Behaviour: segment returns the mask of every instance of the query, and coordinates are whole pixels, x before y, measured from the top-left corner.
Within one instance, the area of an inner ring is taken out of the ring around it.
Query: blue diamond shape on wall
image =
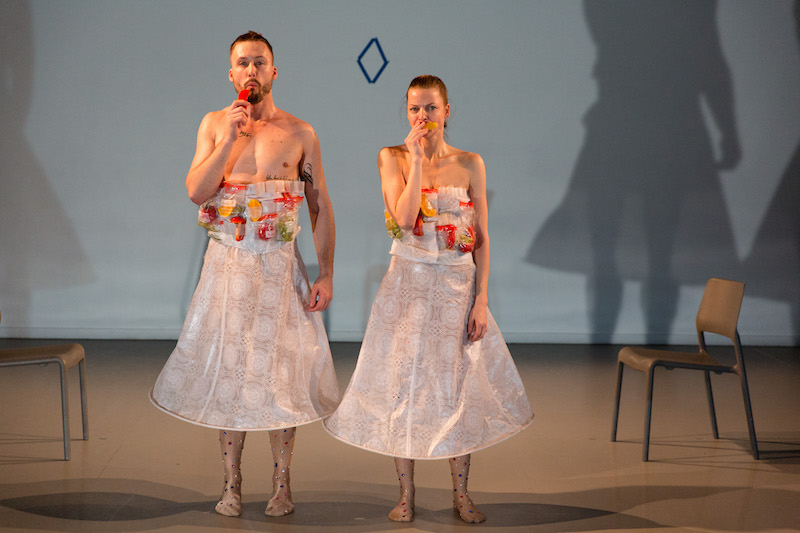
[[[377,37],[371,39],[359,56],[357,62],[363,73],[369,83],[375,83],[385,68],[388,62]],[[371,77],[370,72],[375,72]]]

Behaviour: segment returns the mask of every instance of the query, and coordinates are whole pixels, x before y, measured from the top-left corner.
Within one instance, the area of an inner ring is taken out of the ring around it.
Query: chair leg
[[[64,442],[64,457],[65,461],[70,461],[70,439],[69,416],[69,398],[67,369],[63,363],[59,361],[61,388],[63,436]]]
[[[616,442],[618,423],[620,402],[622,381],[624,366],[622,362],[618,361],[617,383],[616,388],[614,413],[612,423],[611,442]]]
[[[644,430],[643,445],[643,461],[646,462],[649,460],[649,453],[650,431],[653,393],[654,373],[654,367],[648,368],[647,377],[647,402],[646,406]]]
[[[82,422],[83,440],[88,440],[88,416],[87,401],[86,380],[85,359],[82,359],[78,365],[80,385],[81,406]]]
[[[713,436],[714,440],[719,438],[717,422],[715,412],[715,407],[710,376],[710,371],[704,371],[705,377],[707,395],[709,406],[712,429]]]
[[[744,401],[747,421],[753,456],[755,460],[759,460],[760,457],[752,412],[752,408],[750,400],[749,389],[746,376],[743,372],[738,374],[740,380]]]

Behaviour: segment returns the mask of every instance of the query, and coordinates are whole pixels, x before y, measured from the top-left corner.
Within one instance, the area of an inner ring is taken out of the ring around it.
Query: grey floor
[[[537,418],[533,425],[519,435],[473,455],[469,490],[488,520],[472,527],[461,523],[450,511],[450,479],[447,465],[440,461],[417,462],[417,518],[409,525],[396,525],[385,517],[399,495],[391,459],[352,448],[329,437],[318,423],[298,428],[292,473],[296,513],[279,519],[263,515],[270,490],[270,460],[266,433],[249,434],[243,460],[244,514],[239,518],[222,517],[212,512],[223,481],[216,431],[178,421],[151,406],[146,396],[175,342],[87,340],[90,424],[90,440],[81,441],[76,371],[72,377],[72,460],[63,462],[57,368],[49,367],[0,368],[0,531],[206,531],[245,530],[291,532],[452,531],[483,529],[494,531],[799,531],[800,520],[800,348],[745,347],[755,419],[763,461],[751,458],[741,395],[735,376],[714,376],[721,440],[711,439],[702,374],[676,370],[657,373],[650,462],[641,462],[644,378],[630,371],[624,384],[618,444],[609,442],[617,346],[511,345]],[[358,344],[334,343],[332,347],[342,391],[354,368]],[[37,341],[1,340],[0,347],[33,344]]]

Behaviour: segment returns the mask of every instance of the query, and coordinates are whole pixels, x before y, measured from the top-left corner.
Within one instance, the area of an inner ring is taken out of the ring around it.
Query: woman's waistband
[[[472,254],[466,253],[462,253],[452,250],[425,249],[405,243],[398,239],[394,239],[390,250],[390,254],[410,260],[424,263],[446,265],[462,265],[474,263]]]

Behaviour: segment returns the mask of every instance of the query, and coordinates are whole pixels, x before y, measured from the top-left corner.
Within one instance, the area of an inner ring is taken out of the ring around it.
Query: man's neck
[[[252,105],[251,114],[251,120],[260,121],[267,121],[273,118],[277,114],[279,110],[275,105],[271,94],[268,94],[262,101],[256,104]]]

